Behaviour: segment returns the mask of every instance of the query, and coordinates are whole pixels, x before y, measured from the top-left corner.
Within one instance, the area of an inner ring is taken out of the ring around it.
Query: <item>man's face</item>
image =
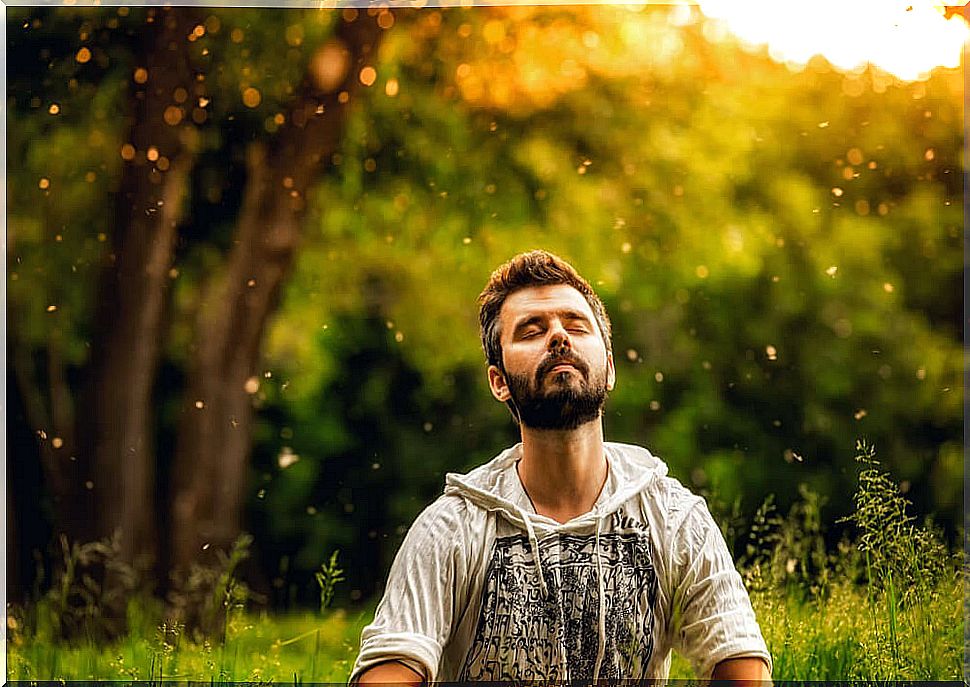
[[[598,419],[608,391],[613,388],[615,375],[612,357],[607,351],[600,331],[590,306],[580,292],[566,284],[523,288],[513,293],[505,300],[499,315],[504,372],[494,365],[489,368],[489,381],[494,396],[501,401],[512,401],[523,425],[535,429],[568,430]]]

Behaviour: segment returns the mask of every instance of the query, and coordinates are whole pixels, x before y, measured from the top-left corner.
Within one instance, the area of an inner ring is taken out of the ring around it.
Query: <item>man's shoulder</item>
[[[419,526],[426,529],[435,530],[442,529],[447,530],[461,524],[468,516],[468,509],[466,500],[455,494],[446,493],[440,495],[420,512],[412,524],[412,529]]]
[[[522,444],[518,443],[503,450],[492,458],[464,473],[448,473],[445,477],[445,494],[453,493],[457,489],[466,489],[470,486],[478,490],[495,493],[501,492],[505,486],[504,482],[507,478],[510,470],[514,468],[515,464],[522,456]]]
[[[642,483],[641,486],[668,476],[668,468],[665,462],[645,447],[634,444],[610,441],[605,441],[603,444],[611,470],[622,483]]]
[[[611,467],[616,471],[618,499],[639,498],[644,506],[653,511],[668,527],[674,526],[700,504],[705,504],[704,499],[683,485],[681,481],[669,474],[666,463],[646,448],[638,445],[613,442],[604,442],[611,456]]]
[[[474,537],[482,528],[481,520],[487,516],[487,510],[478,502],[491,492],[498,494],[507,489],[507,476],[504,469],[513,464],[518,445],[501,453],[493,459],[463,474],[449,472],[445,477],[444,492],[422,510],[410,526],[408,536],[411,540],[429,538],[443,542],[455,543],[465,537]]]

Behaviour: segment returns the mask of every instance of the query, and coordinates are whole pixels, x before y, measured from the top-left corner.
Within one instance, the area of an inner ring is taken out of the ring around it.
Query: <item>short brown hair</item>
[[[544,250],[534,250],[515,256],[493,272],[479,297],[480,309],[479,313],[481,340],[487,363],[504,370],[498,320],[501,309],[508,296],[523,288],[538,286],[563,284],[573,287],[583,295],[595,316],[607,352],[612,353],[611,334],[611,324],[603,303],[586,280],[568,262]]]

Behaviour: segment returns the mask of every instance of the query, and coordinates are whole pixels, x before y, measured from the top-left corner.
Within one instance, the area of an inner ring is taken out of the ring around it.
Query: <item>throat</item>
[[[603,456],[601,464],[579,478],[569,479],[566,475],[546,472],[532,468],[522,460],[516,463],[516,470],[521,486],[535,513],[550,518],[560,524],[564,523],[590,512],[596,504],[605,487],[609,472],[608,463]]]

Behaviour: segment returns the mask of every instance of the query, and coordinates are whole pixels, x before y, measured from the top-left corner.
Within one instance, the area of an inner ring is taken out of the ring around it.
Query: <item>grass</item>
[[[119,641],[100,643],[85,640],[71,644],[33,641],[10,630],[7,651],[7,679],[12,680],[183,680],[214,682],[240,681],[253,682],[341,682],[346,680],[355,657],[361,630],[373,615],[373,610],[352,616],[337,609],[323,621],[314,613],[280,615],[239,613],[230,620],[225,643],[195,642],[169,628],[164,633],[160,627],[154,636],[129,636]]]
[[[843,540],[834,552],[824,548],[820,497],[803,489],[801,501],[784,517],[777,514],[769,498],[754,518],[745,550],[738,562],[774,663],[775,680],[963,680],[963,570],[960,557],[947,551],[931,521],[917,526],[907,503],[889,476],[879,471],[873,447],[859,441],[857,459],[861,465],[854,512],[843,520],[854,526],[854,538]],[[128,634],[113,640],[98,631],[98,604],[104,597],[95,583],[62,578],[35,605],[11,613],[8,619],[7,678],[11,680],[173,680],[301,683],[346,681],[355,658],[361,629],[373,617],[373,607],[353,615],[328,609],[335,585],[343,579],[335,553],[316,576],[320,591],[320,612],[278,615],[247,611],[247,589],[232,578],[235,567],[245,554],[244,545],[223,559],[223,567],[195,578],[209,580],[186,593],[188,601],[208,601],[209,634],[189,633],[178,623],[159,623],[161,606],[132,597],[127,610]],[[110,546],[88,549],[64,545],[66,571],[97,555],[110,556]],[[694,678],[688,662],[675,654],[670,677]],[[79,594],[77,587],[88,590],[84,605],[67,613],[66,600]],[[68,641],[57,638],[67,627],[84,628]]]

